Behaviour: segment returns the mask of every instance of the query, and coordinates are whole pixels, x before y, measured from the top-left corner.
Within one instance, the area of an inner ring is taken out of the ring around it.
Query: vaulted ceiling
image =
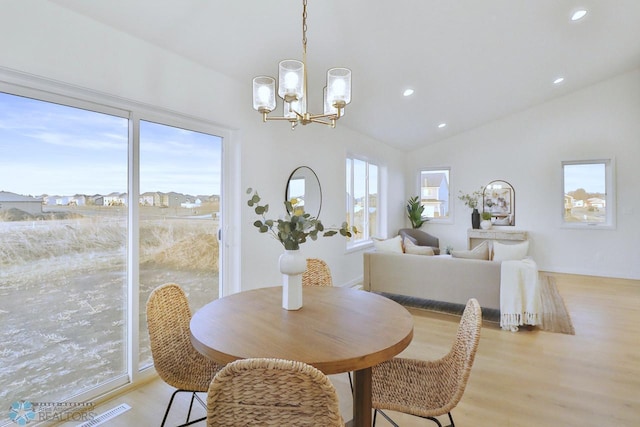
[[[327,68],[349,67],[354,75],[352,101],[339,123],[403,150],[415,149],[590,85],[640,66],[640,1],[636,0],[368,0],[308,0],[307,60],[309,81],[309,109],[314,112],[322,111],[322,92]],[[250,86],[253,76],[266,74],[276,77],[280,59],[302,59],[302,0],[240,0],[226,1],[180,0],[48,0],[61,6],[176,53]],[[571,14],[578,8],[587,9],[587,15],[579,21],[570,21]],[[402,96],[406,87],[416,91],[409,97]],[[565,77],[561,84],[552,83],[559,77]],[[253,108],[248,98],[247,109]]]

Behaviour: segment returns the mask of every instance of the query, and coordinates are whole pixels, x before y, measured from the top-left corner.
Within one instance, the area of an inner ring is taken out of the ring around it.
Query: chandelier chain
[[[307,30],[307,22],[306,24],[307,16],[307,0],[303,0],[303,20],[302,24],[303,36],[302,43],[303,41],[303,53],[306,54],[307,40],[306,34]]]

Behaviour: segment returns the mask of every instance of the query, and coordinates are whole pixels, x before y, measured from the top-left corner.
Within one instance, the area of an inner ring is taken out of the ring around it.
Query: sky
[[[580,188],[584,189],[588,193],[606,193],[605,170],[605,163],[595,163],[591,164],[564,164],[564,187],[565,194]]]
[[[21,97],[0,93],[0,190],[31,196],[49,195],[104,194],[127,191],[128,119]],[[221,168],[221,137],[214,136],[159,124],[140,121],[140,192],[157,191],[201,195],[220,194]]]

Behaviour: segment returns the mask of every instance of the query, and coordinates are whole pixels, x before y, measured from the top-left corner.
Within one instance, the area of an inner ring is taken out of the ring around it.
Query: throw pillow
[[[390,252],[403,253],[402,240],[400,236],[396,236],[396,237],[384,240],[382,239],[374,239],[374,246],[377,251],[384,252]]]
[[[487,241],[483,241],[477,246],[471,250],[455,250],[451,252],[451,256],[454,258],[475,259],[482,260],[489,260],[489,247]]]
[[[405,231],[400,231],[399,235],[400,235],[404,242],[405,242],[408,240],[417,245],[417,239],[412,236],[408,235]]]
[[[529,241],[523,241],[525,242],[514,244],[506,244],[498,242],[493,242],[493,260],[495,261],[518,260],[522,260],[527,254],[529,245]]]
[[[410,239],[405,237],[404,241],[404,245],[405,253],[410,254],[420,255],[433,256],[434,252],[433,248],[429,246],[421,246],[417,245]]]

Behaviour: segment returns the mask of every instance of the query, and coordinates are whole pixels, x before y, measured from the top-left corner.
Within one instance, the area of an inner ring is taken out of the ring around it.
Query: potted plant
[[[247,205],[252,208],[259,217],[253,224],[260,233],[268,233],[282,244],[285,250],[279,259],[279,267],[283,277],[283,288],[282,307],[288,310],[296,310],[302,308],[302,274],[306,268],[306,259],[299,253],[300,245],[309,239],[315,241],[319,235],[329,237],[338,234],[347,238],[358,232],[355,227],[349,227],[346,221],[339,227],[325,228],[320,220],[310,214],[305,212],[298,199],[286,200],[284,204],[287,212],[284,216],[277,219],[272,219],[265,217],[269,211],[269,204],[260,204],[261,199],[257,192],[248,187],[247,193],[250,197],[247,201]]]
[[[407,215],[411,223],[413,229],[417,229],[421,227],[424,222],[428,221],[429,218],[423,217],[424,207],[421,202],[418,196],[410,198],[406,206],[407,211]]]
[[[480,226],[483,229],[490,229],[492,226],[491,220],[492,216],[490,212],[486,211],[483,211],[481,215],[482,219]]]
[[[478,201],[482,197],[483,193],[483,189],[481,186],[480,189],[468,194],[463,193],[460,190],[459,200],[463,201],[466,206],[472,209],[472,229],[480,229],[480,215],[477,209]]]

